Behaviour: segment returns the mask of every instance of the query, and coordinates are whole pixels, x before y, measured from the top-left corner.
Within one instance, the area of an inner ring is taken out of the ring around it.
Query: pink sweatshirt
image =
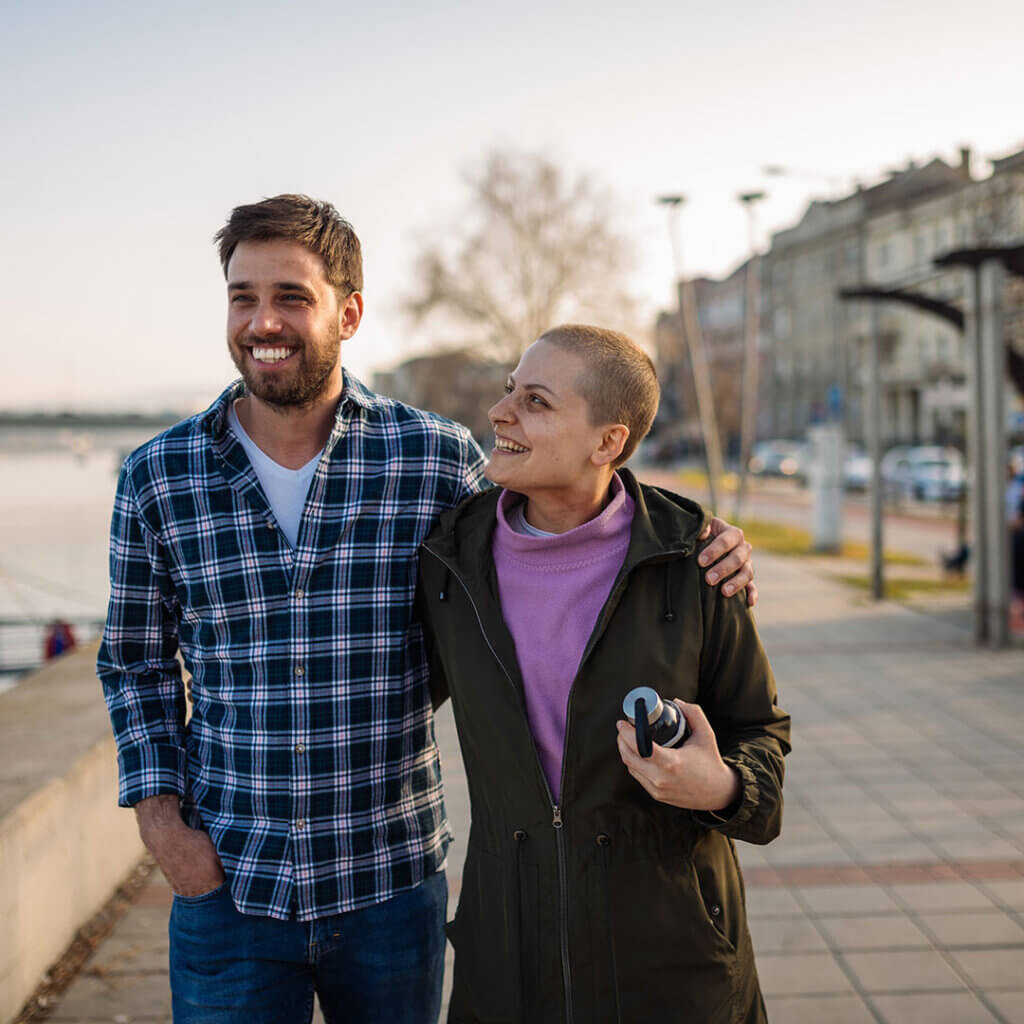
[[[506,490],[500,497],[492,548],[503,614],[515,643],[517,657],[525,687],[527,714],[541,762],[556,803],[560,797],[560,779],[569,692],[590,636],[624,559],[629,545],[634,505],[617,475],[613,478],[611,500],[597,517],[568,532],[550,537],[535,537],[519,534],[508,525],[507,514],[524,498]]]

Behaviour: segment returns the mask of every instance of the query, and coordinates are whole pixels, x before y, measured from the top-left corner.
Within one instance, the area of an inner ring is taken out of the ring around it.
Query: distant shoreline
[[[171,426],[188,417],[189,413],[168,410],[150,413],[119,412],[115,413],[91,412],[61,412],[57,413],[27,412],[0,412],[0,428],[50,428],[73,429],[116,428],[163,428]]]

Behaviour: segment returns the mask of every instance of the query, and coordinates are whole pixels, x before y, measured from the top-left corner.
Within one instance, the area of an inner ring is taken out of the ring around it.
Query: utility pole
[[[704,443],[708,480],[709,502],[712,513],[718,510],[717,487],[722,475],[722,454],[706,352],[698,315],[693,281],[684,276],[679,221],[680,208],[685,201],[684,195],[668,195],[657,198],[659,203],[669,208],[669,230],[677,288],[679,322],[684,345],[688,351],[693,373],[699,415]]]
[[[757,430],[759,378],[760,276],[761,262],[757,247],[756,202],[766,197],[763,191],[740,193],[739,199],[747,212],[750,254],[746,278],[745,319],[745,335],[742,390],[740,448],[740,463],[734,510],[734,521],[741,521],[748,477],[748,467]]]

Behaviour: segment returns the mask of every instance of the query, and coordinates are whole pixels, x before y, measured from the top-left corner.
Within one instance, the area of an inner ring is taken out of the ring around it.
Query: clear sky
[[[1017,0],[882,0],[708,4],[664,0],[405,4],[295,1],[289,4],[135,0],[130,2],[24,0],[4,5],[0,26],[0,165],[3,238],[0,293],[5,334],[0,407],[205,405],[234,373],[223,342],[223,282],[210,239],[232,206],[288,190],[331,199],[354,224],[364,246],[367,312],[358,335],[344,348],[343,360],[361,376],[394,363],[431,340],[411,333],[396,308],[414,260],[416,240],[446,229],[461,209],[460,176],[494,146],[546,152],[572,172],[588,172],[616,192],[623,227],[638,240],[633,286],[652,311],[671,297],[671,260],[664,214],[652,201],[659,192],[687,193],[683,225],[687,270],[724,273],[745,256],[747,231],[737,192],[764,187],[761,225],[766,231],[794,221],[810,196],[830,191],[824,178],[763,179],[763,164],[782,164],[850,182],[877,180],[888,168],[937,155],[953,161],[962,143],[984,158],[1024,147],[1024,4]]]

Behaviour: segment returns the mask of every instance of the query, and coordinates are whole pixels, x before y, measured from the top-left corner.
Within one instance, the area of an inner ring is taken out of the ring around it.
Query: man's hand
[[[651,758],[641,758],[637,750],[635,727],[620,719],[617,724],[618,734],[617,743],[621,759],[631,774],[653,798],[661,802],[690,810],[717,811],[725,809],[739,797],[741,788],[739,773],[722,761],[713,731],[702,709],[697,705],[675,700],[676,704],[684,715],[692,733],[680,748],[668,748],[654,744]]]
[[[181,818],[179,797],[166,794],[145,799],[135,806],[141,838],[159,866],[172,890],[179,895],[189,897],[199,896],[220,886],[226,877],[219,857],[207,833],[189,828]]]
[[[705,541],[708,537],[714,538],[700,554],[698,561],[702,567],[710,567],[705,577],[710,586],[726,580],[722,587],[722,593],[729,597],[745,585],[747,606],[754,607],[758,598],[757,588],[753,581],[752,546],[745,541],[742,529],[731,525],[717,517],[712,517],[698,538]]]

